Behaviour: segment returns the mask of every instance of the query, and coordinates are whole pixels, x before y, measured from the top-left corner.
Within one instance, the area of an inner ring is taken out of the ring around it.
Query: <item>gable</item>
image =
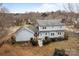
[[[21,27],[23,28],[18,29],[16,33],[23,31],[25,31],[25,30],[33,34],[34,34],[34,32],[28,28]]]
[[[26,28],[23,28],[19,30],[16,34],[16,40],[17,42],[24,41],[29,41],[30,39],[30,38],[34,36],[34,33],[30,32],[31,31],[24,29]]]

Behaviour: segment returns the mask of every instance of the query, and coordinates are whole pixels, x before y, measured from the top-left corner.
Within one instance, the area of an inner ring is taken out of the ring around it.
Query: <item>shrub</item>
[[[66,33],[64,36],[64,40],[68,40],[68,35]]]
[[[65,56],[65,50],[63,49],[59,50],[61,49],[55,49],[55,51],[53,55],[56,56]]]
[[[64,39],[62,37],[58,37],[58,41],[62,41]]]
[[[41,13],[43,14],[41,16],[45,17],[49,15],[45,13]]]
[[[32,38],[31,37],[30,42],[32,45],[33,46],[37,46],[38,42],[37,44],[37,41]]]
[[[12,45],[16,43],[15,37],[13,35],[11,38],[11,43]]]
[[[44,45],[50,43],[50,40],[46,35],[45,40],[43,40],[43,43]]]
[[[54,42],[56,41],[55,38],[51,38],[51,41]]]

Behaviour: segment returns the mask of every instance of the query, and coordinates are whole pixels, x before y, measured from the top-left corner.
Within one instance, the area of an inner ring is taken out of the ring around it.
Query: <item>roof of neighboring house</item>
[[[37,20],[37,24],[40,26],[47,26],[60,25],[64,25],[64,23],[60,22],[63,20],[61,19],[52,19],[50,20]]]

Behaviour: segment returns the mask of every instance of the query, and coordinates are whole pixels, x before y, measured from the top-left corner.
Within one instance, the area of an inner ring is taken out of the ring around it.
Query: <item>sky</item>
[[[12,13],[19,13],[32,12],[48,12],[60,10],[63,10],[63,4],[61,3],[56,3],[58,4],[54,3],[4,3],[3,6],[4,6]]]

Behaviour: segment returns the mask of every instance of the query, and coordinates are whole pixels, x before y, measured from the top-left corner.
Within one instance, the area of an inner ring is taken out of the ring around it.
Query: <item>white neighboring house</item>
[[[64,38],[64,26],[65,28],[64,23],[60,22],[63,20],[61,19],[54,19],[56,20],[53,19],[51,20],[37,20],[37,24],[38,28],[39,38],[40,38],[44,39],[46,36],[50,38],[60,38],[58,37]]]
[[[15,38],[16,42],[29,41],[30,39],[30,38],[34,37],[34,31],[31,31],[33,30],[27,27],[21,27],[21,28],[17,30],[15,35],[16,39]]]

